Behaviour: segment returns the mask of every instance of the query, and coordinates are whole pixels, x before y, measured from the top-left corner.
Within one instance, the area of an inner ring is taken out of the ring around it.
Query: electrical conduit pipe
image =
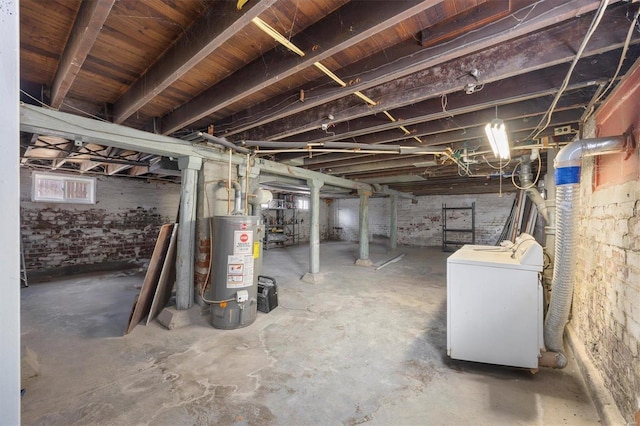
[[[550,366],[556,368],[565,368],[567,360],[564,354],[564,344],[563,339],[564,329],[569,317],[573,293],[573,278],[575,261],[575,206],[578,200],[580,187],[580,170],[582,157],[618,153],[633,148],[633,143],[628,136],[618,136],[581,140],[577,140],[568,144],[558,152],[555,161],[556,206],[555,268],[553,274],[550,303],[544,326],[544,340],[547,351],[555,353]]]

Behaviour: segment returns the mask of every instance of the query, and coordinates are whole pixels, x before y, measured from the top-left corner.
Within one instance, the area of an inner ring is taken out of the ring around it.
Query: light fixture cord
[[[500,157],[499,162],[499,198],[503,197],[502,196],[502,178],[503,170],[502,161],[502,157]]]

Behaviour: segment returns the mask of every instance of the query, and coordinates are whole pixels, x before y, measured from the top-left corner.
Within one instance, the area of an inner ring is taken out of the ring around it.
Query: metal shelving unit
[[[270,202],[268,207],[263,209],[263,213],[265,224],[265,234],[262,247],[266,250],[276,247],[283,247],[299,243],[298,232],[299,232],[297,220],[297,210],[292,199],[284,198],[286,199],[275,199]]]
[[[467,244],[475,244],[475,201],[468,207],[447,207],[445,203],[442,206],[442,248],[443,252],[451,252],[456,250],[461,246]],[[469,211],[471,216],[471,228],[463,227],[448,227],[447,221],[459,219],[450,217],[450,213],[455,211]],[[461,237],[470,233],[470,240],[455,239],[455,237]]]

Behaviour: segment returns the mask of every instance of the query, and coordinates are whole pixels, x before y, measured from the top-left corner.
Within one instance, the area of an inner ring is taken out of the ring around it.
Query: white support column
[[[195,241],[198,173],[202,166],[202,158],[196,157],[180,157],[178,161],[179,168],[182,172],[181,179],[181,191],[180,214],[178,233],[176,269],[176,309],[181,310],[189,309],[194,304],[194,285]]]
[[[314,179],[306,180],[311,192],[310,197],[311,220],[310,229],[310,249],[309,272],[302,277],[302,281],[314,284],[320,282],[320,259],[319,261],[320,253],[319,249],[320,243],[319,220],[320,199],[319,195],[321,187],[325,184],[322,181]]]
[[[20,243],[19,196],[20,192],[19,173],[19,14],[19,0],[4,1],[0,8],[0,52],[2,64],[0,68],[0,126],[0,140],[3,150],[0,160],[0,198],[3,204],[0,210],[0,230],[2,237],[0,248],[0,269],[4,277],[0,282],[0,291],[2,295],[2,307],[0,311],[0,424],[20,425],[20,285]]]
[[[369,258],[369,198],[373,192],[366,190],[357,190],[360,196],[359,221],[359,259],[356,260],[355,264],[359,266],[371,266],[372,262]]]
[[[394,252],[397,248],[397,211],[398,197],[395,193],[389,197],[390,199],[390,251]]]

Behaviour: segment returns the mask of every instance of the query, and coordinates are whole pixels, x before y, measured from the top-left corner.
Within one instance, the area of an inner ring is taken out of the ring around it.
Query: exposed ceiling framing
[[[245,140],[278,141],[283,149],[259,149],[258,156],[338,177],[379,184],[418,195],[496,191],[500,186],[511,191],[510,175],[517,172],[517,158],[500,171],[482,131],[485,124],[497,116],[505,121],[515,157],[536,145],[544,148],[567,142],[579,132],[584,118],[598,106],[640,55],[640,35],[633,21],[639,4],[612,0],[576,64],[572,64],[603,2],[592,0],[395,0],[318,0],[250,0],[239,10],[236,1],[104,0],[20,0],[22,101],[199,143],[198,132],[206,132],[238,144]],[[160,155],[64,138],[44,130],[21,135],[21,165],[32,167],[120,176],[179,180],[174,162]],[[286,144],[303,142],[317,149],[327,142],[448,148],[446,155],[366,154],[354,149],[338,152],[290,152]],[[560,91],[552,116],[547,113]]]

